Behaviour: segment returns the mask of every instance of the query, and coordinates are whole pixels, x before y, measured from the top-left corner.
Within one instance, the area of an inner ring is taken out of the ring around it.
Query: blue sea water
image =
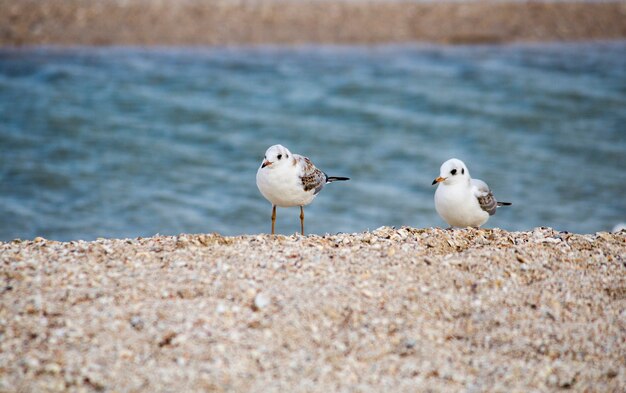
[[[453,156],[464,160],[473,176],[487,181],[498,199],[513,202],[514,206],[500,209],[485,226],[524,230],[539,226],[586,233],[609,229],[626,219],[626,42],[476,46],[326,46],[231,48],[40,48],[0,49],[0,241],[39,236],[60,240],[147,236],[157,234],[216,232],[231,235],[269,232],[271,206],[256,189],[255,175],[266,148],[278,142],[308,157],[331,176],[350,176],[352,181],[328,185],[311,205],[305,208],[307,233],[359,232],[385,225],[423,227],[446,226],[434,210],[432,180],[438,176],[440,163]],[[277,232],[291,234],[299,229],[299,208],[278,209]]]

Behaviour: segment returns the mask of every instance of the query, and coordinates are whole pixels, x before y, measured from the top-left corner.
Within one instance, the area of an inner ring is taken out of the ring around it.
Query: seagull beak
[[[268,161],[265,161],[263,162],[261,167],[264,168],[267,166],[270,166],[272,163]]]
[[[446,180],[446,178],[441,177],[437,177],[437,178],[433,180],[432,185],[434,185],[441,182]]]

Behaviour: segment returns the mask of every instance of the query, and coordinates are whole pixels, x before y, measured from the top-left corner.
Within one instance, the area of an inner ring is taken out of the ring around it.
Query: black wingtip
[[[327,182],[340,181],[346,181],[351,179],[347,177],[328,177],[327,180]]]
[[[509,202],[508,202],[497,202],[497,205],[500,206],[509,206],[513,204]]]

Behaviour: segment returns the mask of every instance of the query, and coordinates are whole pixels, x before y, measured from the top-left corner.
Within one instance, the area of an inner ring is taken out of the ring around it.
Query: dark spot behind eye
[[[464,174],[464,169],[463,167],[461,173]]]
[[[282,158],[282,154],[279,154],[277,157],[278,161],[279,160]]]
[[[456,175],[457,171],[458,170],[454,169],[450,172],[452,175]]]

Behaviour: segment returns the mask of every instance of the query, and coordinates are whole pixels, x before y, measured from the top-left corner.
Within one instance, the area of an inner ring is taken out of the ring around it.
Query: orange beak
[[[446,180],[446,178],[442,177],[437,177],[437,178],[433,180],[432,185],[434,185],[441,182]]]
[[[261,167],[264,168],[267,166],[270,166],[272,163],[268,161],[265,161],[263,162]]]

